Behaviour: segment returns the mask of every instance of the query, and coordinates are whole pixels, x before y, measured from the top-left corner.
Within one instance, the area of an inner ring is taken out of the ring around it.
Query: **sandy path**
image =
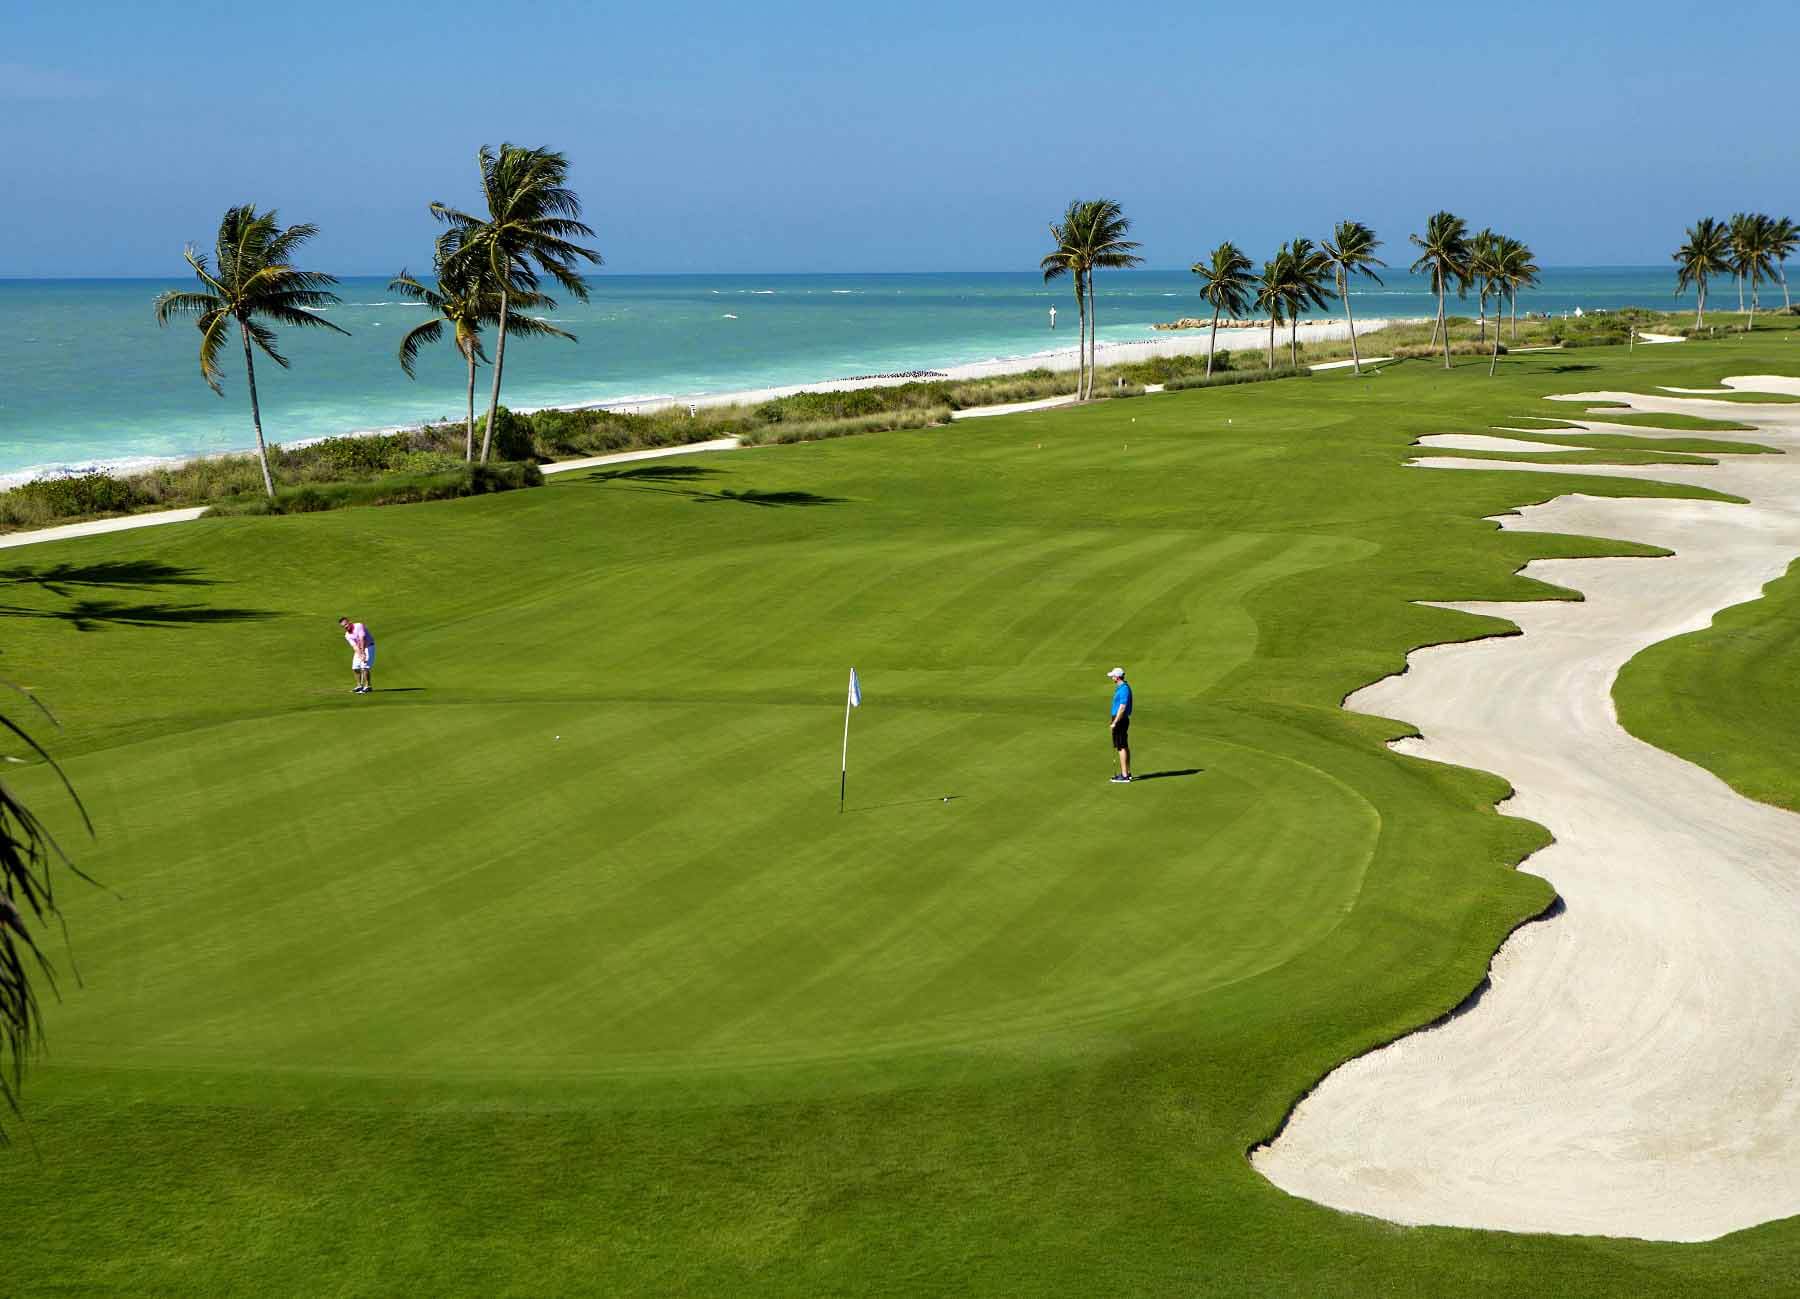
[[[1751,504],[1564,497],[1501,519],[1506,528],[1626,538],[1671,548],[1674,558],[1537,561],[1527,572],[1584,592],[1585,602],[1448,605],[1511,618],[1525,635],[1415,651],[1406,672],[1356,692],[1345,706],[1415,723],[1425,738],[1398,746],[1410,753],[1501,773],[1517,791],[1504,810],[1548,825],[1558,840],[1524,865],[1552,882],[1567,909],[1517,932],[1496,956],[1486,992],[1456,1017],[1342,1066],[1299,1105],[1278,1141],[1253,1153],[1255,1165],[1287,1191],[1340,1208],[1405,1222],[1700,1241],[1800,1211],[1800,816],[1743,799],[1706,771],[1629,737],[1617,723],[1610,690],[1621,665],[1650,644],[1707,625],[1717,610],[1753,598],[1800,553],[1800,455],[1723,457],[1717,466],[1582,467],[1578,472],[1701,484],[1748,498]],[[1800,453],[1800,408],[1607,393],[1639,410],[1724,414],[1758,426],[1746,439]],[[1800,380],[1726,380],[1733,386],[1800,394]],[[1430,457],[1424,467],[1493,470],[1497,462]],[[1566,473],[1558,466],[1516,464],[1509,469]]]

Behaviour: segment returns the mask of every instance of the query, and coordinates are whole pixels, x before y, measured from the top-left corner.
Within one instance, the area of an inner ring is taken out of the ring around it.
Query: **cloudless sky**
[[[1800,5],[1749,0],[1699,7],[1660,0],[1506,4],[1079,4],[919,0],[890,6],[801,0],[666,0],[662,3],[324,0],[290,6],[201,0],[7,0],[0,4],[0,275],[179,275],[183,242],[209,243],[225,206],[246,200],[322,227],[308,262],[342,274],[382,274],[429,265],[431,199],[472,205],[476,146],[508,140],[564,150],[611,271],[1031,270],[1046,247],[1045,225],[1071,197],[1107,195],[1125,204],[1152,266],[1184,267],[1225,237],[1262,256],[1275,241],[1353,216],[1376,226],[1392,262],[1405,262],[1404,237],[1439,206],[1528,240],[1548,265],[1663,263],[1693,218],[1747,208],[1800,216],[1794,55],[1800,52]]]

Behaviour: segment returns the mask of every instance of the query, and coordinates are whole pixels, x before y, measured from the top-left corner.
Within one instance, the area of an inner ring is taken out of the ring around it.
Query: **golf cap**
[[[1125,670],[1121,667],[1115,667],[1106,674],[1110,678],[1118,679],[1125,677]]]

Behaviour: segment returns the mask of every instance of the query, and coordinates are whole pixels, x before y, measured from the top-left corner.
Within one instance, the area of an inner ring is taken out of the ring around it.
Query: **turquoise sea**
[[[517,407],[582,404],[649,396],[717,393],[1024,356],[1075,341],[1075,307],[1067,284],[1047,287],[1036,273],[595,276],[589,303],[567,301],[545,314],[580,337],[577,342],[510,340],[503,401]],[[221,452],[253,445],[239,352],[227,351],[225,398],[214,397],[198,375],[197,332],[187,323],[159,330],[150,307],[159,291],[192,283],[174,279],[48,280],[0,279],[0,472]],[[281,336],[290,371],[259,361],[257,374],[266,432],[276,442],[413,424],[456,415],[462,407],[463,370],[448,343],[435,348],[409,382],[394,361],[399,338],[425,315],[386,292],[386,278],[351,278],[339,285],[342,304],[326,313],[352,336],[288,329]],[[1151,323],[1201,313],[1193,276],[1184,270],[1104,274],[1099,285],[1100,339],[1119,342],[1153,337]],[[1674,305],[1672,270],[1657,268],[1551,268],[1538,289],[1520,297],[1521,312]],[[1358,318],[1430,315],[1433,303],[1422,280],[1389,272],[1384,286],[1360,284],[1352,297]],[[1058,306],[1058,331],[1047,328],[1050,305]]]

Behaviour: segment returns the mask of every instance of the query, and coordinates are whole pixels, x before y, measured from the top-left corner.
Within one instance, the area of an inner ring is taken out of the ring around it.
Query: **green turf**
[[[1515,572],[1530,557],[1651,553],[1627,544],[1499,531],[1483,517],[1562,493],[1693,494],[1578,473],[1427,474],[1403,468],[1422,433],[1479,430],[1572,383],[1551,354],[1468,364],[1161,395],[1099,407],[578,474],[504,497],[286,518],[221,520],[16,552],[5,564],[8,670],[64,719],[56,742],[101,831],[80,861],[113,891],[64,888],[85,985],[50,1010],[51,1057],[28,1080],[30,1142],[0,1153],[0,1234],[9,1293],[1206,1295],[1783,1294],[1800,1260],[1800,1223],[1688,1247],[1395,1227],[1291,1199],[1256,1176],[1243,1156],[1331,1064],[1444,1012],[1474,987],[1503,934],[1551,901],[1546,884],[1511,867],[1546,836],[1492,812],[1502,781],[1393,755],[1381,743],[1407,728],[1342,712],[1343,694],[1400,666],[1409,646],[1488,633],[1497,623],[1410,602],[1559,596]],[[1769,342],[1585,350],[1580,386],[1643,390],[1780,367],[1785,335]],[[1105,669],[1123,661],[1139,689],[1135,787],[1108,786]],[[376,629],[378,695],[353,699],[335,617],[348,611]],[[862,672],[848,812],[835,811],[845,675]],[[47,804],[46,773],[24,771],[19,787]]]
[[[1800,564],[1767,586],[1761,600],[1722,611],[1707,629],[1662,642],[1629,661],[1613,689],[1622,724],[1638,736],[1712,770],[1749,797],[1800,811]]]

